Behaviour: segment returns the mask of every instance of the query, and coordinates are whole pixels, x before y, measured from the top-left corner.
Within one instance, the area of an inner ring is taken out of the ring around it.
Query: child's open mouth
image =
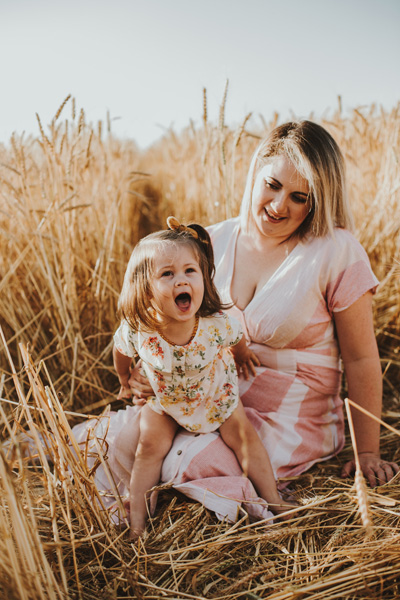
[[[179,294],[175,299],[175,302],[180,310],[184,312],[188,310],[190,308],[191,302],[191,296],[187,293],[181,293],[183,294]]]

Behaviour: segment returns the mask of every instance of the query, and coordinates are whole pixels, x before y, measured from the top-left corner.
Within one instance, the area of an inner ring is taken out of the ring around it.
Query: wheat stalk
[[[353,449],[356,468],[355,473],[355,484],[361,519],[366,532],[367,539],[373,535],[373,524],[369,509],[369,501],[364,476],[362,472],[359,459],[353,422],[350,408],[350,400],[346,397],[345,404]]]

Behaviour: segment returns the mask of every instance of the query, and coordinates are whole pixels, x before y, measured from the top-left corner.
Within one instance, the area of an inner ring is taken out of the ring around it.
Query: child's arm
[[[114,345],[113,350],[113,355],[114,367],[116,371],[121,387],[117,399],[132,399],[132,391],[130,385],[130,379],[132,358],[124,355]]]
[[[246,381],[249,377],[249,371],[254,376],[256,376],[254,365],[259,366],[260,364],[259,360],[255,354],[251,351],[247,345],[244,334],[240,341],[236,345],[231,347],[230,349],[233,354],[239,376],[242,374]]]

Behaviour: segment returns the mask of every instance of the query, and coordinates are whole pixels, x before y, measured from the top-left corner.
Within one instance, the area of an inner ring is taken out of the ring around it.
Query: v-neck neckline
[[[287,255],[270,277],[259,290],[255,292],[253,296],[246,306],[243,309],[234,304],[235,308],[244,314],[250,306],[255,300],[269,285],[276,277],[279,272],[294,254],[296,250],[301,244],[301,240],[299,240],[293,248]],[[230,302],[234,303],[231,292],[232,285],[235,268],[235,262],[237,245],[241,229],[240,223],[236,232],[236,238],[232,245],[232,260],[230,261],[231,267],[229,282],[227,289],[229,300]]]

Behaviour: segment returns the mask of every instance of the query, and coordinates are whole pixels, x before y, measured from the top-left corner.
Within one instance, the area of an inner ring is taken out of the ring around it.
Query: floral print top
[[[158,332],[134,331],[124,319],[114,336],[114,343],[118,351],[129,357],[137,355],[141,358],[144,370],[154,391],[154,395],[146,401],[152,409],[161,414],[166,413],[188,431],[204,433],[214,431],[232,414],[238,403],[238,380],[234,359],[228,347],[238,344],[243,335],[239,322],[231,316],[221,312],[199,320],[197,331],[193,339],[185,346],[172,345],[162,338]]]

